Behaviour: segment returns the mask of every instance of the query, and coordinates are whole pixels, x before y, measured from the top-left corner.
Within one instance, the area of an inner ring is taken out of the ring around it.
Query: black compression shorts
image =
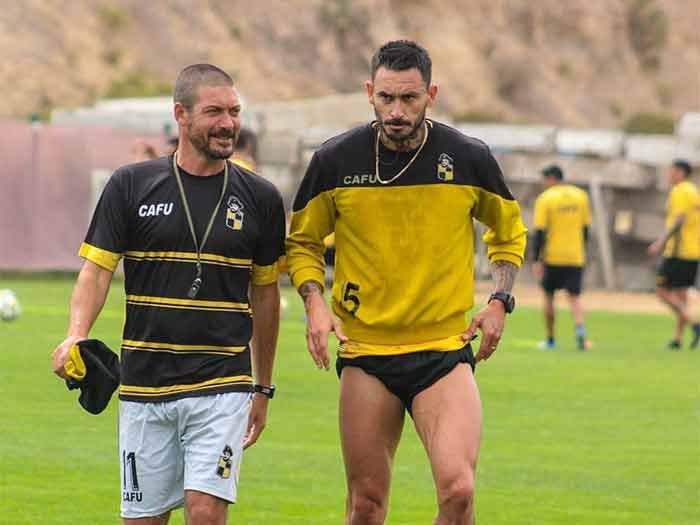
[[[413,400],[417,394],[426,389],[446,375],[460,363],[468,363],[474,372],[476,364],[470,344],[460,349],[453,351],[424,351],[406,354],[383,356],[363,356],[352,358],[337,357],[336,368],[339,378],[344,367],[351,366],[359,367],[365,372],[378,378],[392,394],[397,395],[410,415]]]

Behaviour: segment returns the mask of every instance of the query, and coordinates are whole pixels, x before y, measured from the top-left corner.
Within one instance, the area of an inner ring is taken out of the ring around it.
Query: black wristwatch
[[[265,396],[271,400],[274,396],[276,388],[275,385],[271,385],[267,386],[268,385],[254,384],[254,392],[263,394]]]
[[[505,308],[505,312],[509,314],[512,313],[515,307],[515,300],[514,296],[508,293],[504,292],[495,292],[490,295],[488,302],[489,304],[493,299],[498,300],[502,302]]]

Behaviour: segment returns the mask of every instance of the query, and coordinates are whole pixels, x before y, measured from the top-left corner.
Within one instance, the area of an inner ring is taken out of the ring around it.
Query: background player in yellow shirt
[[[689,323],[692,327],[693,335],[690,348],[695,349],[700,341],[700,323],[693,321],[687,298],[687,289],[695,284],[700,256],[700,197],[697,187],[688,179],[693,169],[686,160],[675,160],[667,172],[672,187],[667,202],[666,230],[662,236],[649,246],[648,252],[651,257],[658,256],[663,250],[663,257],[657,273],[657,295],[672,311],[676,318],[676,328],[673,339],[668,344],[669,350],[680,350],[684,329]]]
[[[588,345],[585,328],[583,307],[580,299],[583,271],[586,260],[586,244],[588,237],[588,229],[591,223],[589,199],[585,191],[572,185],[563,183],[563,171],[558,165],[552,165],[545,168],[542,172],[545,189],[536,200],[534,214],[535,238],[533,249],[534,270],[535,276],[541,280],[545,302],[546,341],[541,345],[546,349],[555,349],[555,319],[554,292],[559,289],[565,289],[568,295],[571,311],[574,318],[577,345],[580,350],[585,350]]]

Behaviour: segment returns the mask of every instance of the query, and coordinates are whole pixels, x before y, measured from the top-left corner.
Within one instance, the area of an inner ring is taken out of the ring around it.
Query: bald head
[[[196,103],[198,98],[198,91],[201,86],[216,87],[232,87],[234,83],[232,78],[225,71],[211,64],[194,64],[184,68],[179,74],[175,83],[174,96],[174,102],[182,105],[190,112]]]

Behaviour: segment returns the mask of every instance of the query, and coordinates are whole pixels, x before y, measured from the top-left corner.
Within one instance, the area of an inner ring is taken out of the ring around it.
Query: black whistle
[[[194,299],[198,293],[200,289],[202,283],[202,279],[200,277],[196,277],[191,286],[191,287],[188,292],[187,295],[189,299]]]

